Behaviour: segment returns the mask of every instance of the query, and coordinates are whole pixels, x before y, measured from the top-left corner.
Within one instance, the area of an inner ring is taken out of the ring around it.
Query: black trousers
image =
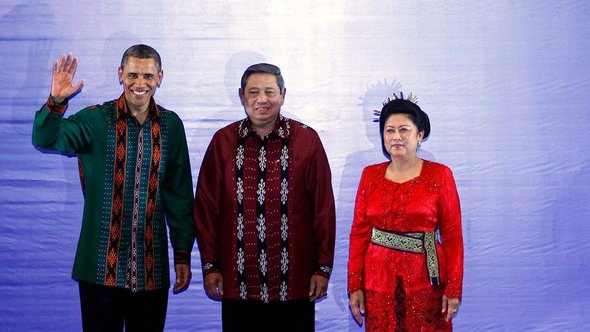
[[[264,303],[260,301],[223,299],[222,302],[222,316],[223,332],[238,332],[242,331],[273,332],[279,331],[290,332],[311,332],[315,331],[315,302],[311,302],[307,299],[294,301]]]
[[[132,292],[128,289],[92,284],[80,281],[79,288],[83,328],[84,332],[122,332],[124,326],[126,332],[143,331],[160,332],[164,330],[168,298],[168,289],[152,291]]]

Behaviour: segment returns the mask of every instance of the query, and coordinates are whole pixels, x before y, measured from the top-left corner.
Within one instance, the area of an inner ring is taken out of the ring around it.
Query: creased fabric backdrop
[[[317,331],[361,331],[350,318],[346,290],[347,245],[356,188],[363,166],[385,160],[380,151],[378,125],[371,122],[372,113],[394,90],[417,93],[421,107],[431,116],[432,136],[422,146],[421,155],[452,167],[462,201],[465,250],[464,300],[455,324],[456,331],[590,331],[590,228],[589,217],[590,175],[589,131],[590,81],[590,3],[586,1],[322,1],[318,0],[284,1],[92,1],[4,0],[0,5],[0,173],[0,331],[76,331],[81,329],[77,287],[70,274],[81,221],[82,199],[75,158],[41,153],[30,144],[33,115],[49,95],[52,61],[65,52],[72,52],[80,61],[76,78],[87,81],[81,93],[71,101],[68,113],[121,95],[116,74],[121,55],[128,46],[142,42],[155,47],[163,57],[164,80],[155,97],[158,103],[177,112],[185,123],[195,181],[206,146],[215,130],[244,116],[237,94],[241,74],[248,64],[265,61],[281,66],[288,90],[283,113],[316,128],[323,140],[332,168],[338,218],[335,269],[330,282],[329,297],[317,305]],[[193,253],[193,278],[189,291],[170,297],[166,331],[220,331],[220,304],[207,299],[203,291],[199,256],[196,247]]]

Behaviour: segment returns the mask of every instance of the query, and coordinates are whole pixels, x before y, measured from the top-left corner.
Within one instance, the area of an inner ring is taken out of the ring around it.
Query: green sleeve
[[[165,180],[162,182],[160,194],[164,205],[170,236],[170,241],[174,251],[174,260],[175,264],[190,264],[190,254],[194,244],[195,238],[195,234],[193,218],[193,207],[194,201],[192,179],[189,155],[184,128],[180,118],[172,112],[168,118],[169,138],[168,150],[169,156],[168,163],[166,169]]]
[[[46,103],[40,110],[36,112],[33,127],[32,140],[34,145],[44,149],[54,150],[70,154],[75,154],[86,145],[90,142],[92,135],[90,123],[92,123],[90,110],[85,109],[65,119],[62,114],[50,111]]]

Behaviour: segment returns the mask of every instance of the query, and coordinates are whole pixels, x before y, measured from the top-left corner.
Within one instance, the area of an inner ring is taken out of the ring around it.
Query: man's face
[[[158,68],[154,59],[150,58],[145,59],[133,57],[129,57],[123,68],[119,68],[119,79],[123,85],[126,102],[132,113],[146,111],[150,100],[163,78],[163,71]]]
[[[240,89],[240,98],[249,119],[252,123],[254,129],[262,129],[266,131],[272,130],[284,101],[286,90],[280,91],[275,75],[264,73],[254,73],[248,77],[244,90]]]

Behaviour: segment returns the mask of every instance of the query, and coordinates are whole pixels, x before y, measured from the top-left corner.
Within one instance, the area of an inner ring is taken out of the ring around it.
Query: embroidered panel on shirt
[[[137,241],[138,233],[139,213],[141,181],[141,170],[144,146],[143,135],[143,129],[140,129],[138,135],[138,144],[136,160],[133,202],[133,212],[131,226],[131,248],[129,256],[130,260],[129,259],[130,268],[128,272],[128,277],[127,282],[128,286],[134,292],[138,290],[137,261],[138,260],[137,253]]]
[[[237,216],[236,218],[237,232],[237,255],[236,264],[238,275],[238,281],[240,294],[240,298],[245,300],[248,296],[246,282],[245,269],[244,232],[244,222],[243,218],[244,208],[244,195],[243,180],[244,172],[243,168],[244,156],[244,148],[245,140],[241,139],[238,143],[236,159],[236,165],[235,169],[236,175]]]
[[[289,244],[288,239],[289,229],[288,206],[289,184],[289,163],[290,159],[288,144],[291,127],[285,118],[281,118],[275,130],[262,139],[251,128],[247,120],[243,120],[238,127],[238,139],[236,151],[235,168],[236,179],[235,188],[237,208],[236,213],[236,265],[238,290],[240,299],[258,299],[263,302],[289,300]]]
[[[121,235],[123,216],[125,172],[127,153],[127,124],[125,119],[117,118],[116,123],[115,150],[115,155],[113,169],[113,180],[112,197],[109,230],[109,235],[106,254],[106,261],[104,279],[105,286],[117,286],[117,275],[119,255],[119,250]]]
[[[127,119],[127,150],[126,173],[124,195],[123,215],[121,233],[119,252],[119,265],[117,279],[117,286],[128,288],[132,288],[132,272],[134,259],[139,264],[141,264],[139,254],[133,250],[134,239],[136,234],[133,234],[133,230],[135,202],[136,188],[135,190],[137,159],[139,146],[138,145],[140,132],[134,118],[129,114],[123,112],[123,116]],[[134,220],[140,222],[137,226],[140,230],[143,226],[143,218]],[[141,215],[143,210],[139,205],[139,215]],[[136,247],[140,244],[135,242]],[[146,154],[144,149],[143,154]]]
[[[158,195],[160,163],[162,155],[161,141],[162,141],[160,126],[158,122],[151,122],[151,157],[148,176],[147,201],[145,217],[144,253],[145,277],[146,290],[152,290],[156,289],[154,252],[154,224]]]
[[[266,237],[266,223],[265,214],[266,188],[266,144],[267,140],[265,138],[259,146],[258,167],[258,174],[257,176],[258,182],[256,213],[257,217],[257,226],[259,258],[260,278],[260,299],[265,303],[269,303],[268,284],[267,263],[266,250],[267,252]]]
[[[113,181],[114,177],[114,169],[116,149],[116,136],[117,130],[116,111],[112,103],[107,108],[110,121],[107,128],[106,139],[105,168],[105,183],[103,191],[103,207],[101,219],[101,231],[98,249],[97,264],[98,264],[96,280],[99,284],[105,283],[106,270],[107,264],[108,243],[110,238],[110,222],[112,214]]]
[[[281,198],[280,212],[281,218],[281,265],[279,299],[282,301],[287,301],[288,297],[288,269],[289,265],[288,238],[288,203],[289,185],[288,181],[289,175],[289,157],[288,140],[285,138],[281,138],[282,145],[280,161],[281,179],[281,188],[280,192]]]

